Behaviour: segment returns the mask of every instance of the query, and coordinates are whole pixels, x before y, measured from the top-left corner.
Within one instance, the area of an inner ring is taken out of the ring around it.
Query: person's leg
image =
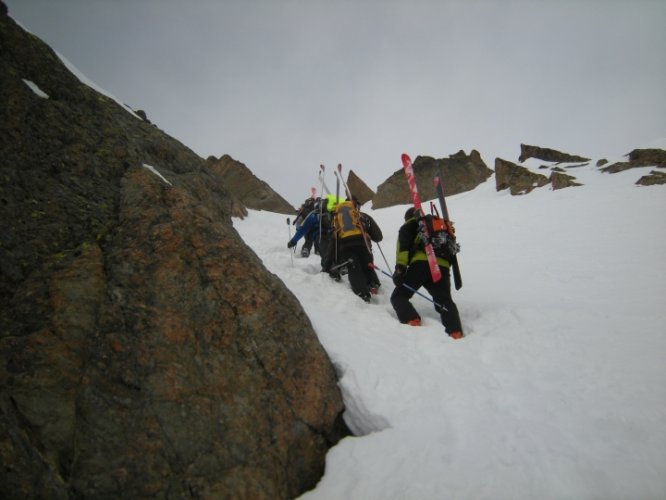
[[[362,266],[363,264],[363,258],[359,249],[351,247],[345,249],[340,252],[339,259],[340,263],[351,259],[351,263],[347,267],[347,271],[349,282],[354,293],[367,301],[370,299],[370,295]]]
[[[436,283],[428,282],[425,286],[435,302],[442,305],[446,309],[441,309],[435,305],[435,309],[440,313],[441,320],[447,334],[451,335],[459,331],[462,335],[462,327],[458,309],[451,296],[450,271],[446,268],[440,267],[442,274],[442,279]]]
[[[401,323],[406,323],[416,319],[420,320],[420,316],[410,301],[415,292],[402,285],[396,287],[393,292],[390,299],[393,307]],[[430,272],[427,263],[418,261],[411,264],[407,270],[404,279],[404,284],[417,291],[429,278]]]

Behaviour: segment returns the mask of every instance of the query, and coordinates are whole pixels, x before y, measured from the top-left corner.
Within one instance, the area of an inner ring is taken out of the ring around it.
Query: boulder
[[[495,163],[495,170],[496,190],[499,191],[509,188],[512,195],[517,195],[526,194],[530,192],[535,188],[544,186],[549,183],[549,179],[544,175],[532,172],[526,168],[500,158],[496,158]]]
[[[549,181],[552,185],[552,189],[555,190],[561,189],[569,187],[581,186],[581,184],[576,181],[576,177],[565,174],[561,172],[553,171],[551,173]]]
[[[294,498],[314,487],[323,474],[327,450],[347,432],[341,418],[343,404],[333,368],[298,300],[244,243],[230,222],[235,200],[228,191],[228,180],[185,146],[105,96],[82,84],[40,40],[24,31],[0,9],[0,101],[0,172],[0,305],[0,498]],[[23,80],[32,81],[48,99],[33,91]]]

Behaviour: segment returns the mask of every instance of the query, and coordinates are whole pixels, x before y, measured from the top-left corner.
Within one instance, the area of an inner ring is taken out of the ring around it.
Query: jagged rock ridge
[[[486,166],[477,150],[473,150],[468,156],[462,150],[444,159],[436,159],[426,156],[418,156],[413,162],[414,171],[422,200],[434,199],[437,195],[432,180],[440,169],[445,180],[444,189],[446,195],[451,195],[471,190],[486,180],[494,172]],[[400,169],[394,173],[378,187],[372,205],[373,209],[383,208],[400,204],[407,204],[411,202],[408,187],[405,181],[404,172]]]
[[[225,187],[239,199],[246,207],[257,210],[263,210],[290,215],[295,212],[295,208],[277,193],[265,182],[256,177],[247,166],[228,155],[224,155],[217,159],[209,157],[207,161],[211,169],[225,181]]]
[[[520,144],[521,152],[519,159],[519,162],[524,162],[531,158],[539,159],[544,161],[556,163],[564,163],[587,162],[591,159],[580,156],[565,153],[552,149],[530,145]]]
[[[125,497],[292,498],[313,487],[322,475],[326,450],[346,431],[340,420],[343,406],[332,367],[298,301],[241,240],[230,222],[234,203],[225,179],[185,146],[78,81],[47,46],[15,24],[0,1],[0,100],[0,144],[3,154],[0,160],[0,305],[0,496],[6,498],[120,498]]]
[[[510,189],[512,195],[526,194],[536,188],[551,184],[553,190],[580,185],[574,176],[564,173],[576,168],[589,165],[590,160],[581,156],[564,153],[552,149],[521,145],[521,161],[526,161],[531,158],[552,163],[548,165],[542,164],[538,169],[552,169],[550,177],[532,171],[525,166],[518,165],[497,157],[495,164],[496,190]],[[666,167],[666,151],[659,149],[635,149],[627,155],[629,161],[623,162],[617,162],[609,165],[606,159],[597,160],[596,165],[602,172],[615,173],[629,169],[650,166],[661,168]],[[643,185],[653,185],[666,183],[666,174],[655,170],[637,180],[636,184]],[[583,161],[589,163],[579,163]]]
[[[549,177],[539,173],[534,172],[523,166],[517,165],[501,158],[496,158],[495,163],[495,174],[496,190],[500,191],[505,189],[509,189],[512,195],[517,195],[526,194],[539,187],[542,187],[550,183],[554,190],[580,185],[573,176],[564,173],[560,170],[553,171]]]
[[[364,204],[374,198],[375,194],[359,176],[352,170],[350,170],[346,181],[350,191],[354,196],[356,196],[361,204]]]
[[[629,161],[617,162],[612,164],[601,169],[604,172],[615,173],[634,168],[638,168],[648,166],[666,168],[666,151],[659,149],[633,149],[627,156]]]

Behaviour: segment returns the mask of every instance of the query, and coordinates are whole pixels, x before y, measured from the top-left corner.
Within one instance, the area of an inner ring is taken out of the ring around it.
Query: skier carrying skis
[[[320,255],[322,271],[327,273],[333,264],[334,257],[330,249],[331,245],[331,237],[332,227],[330,210],[335,204],[334,195],[328,195],[323,199],[317,198],[313,209],[298,228],[295,234],[288,242],[287,247],[291,248],[295,247],[300,239],[305,236],[311,237],[315,245],[315,251]]]
[[[310,197],[306,199],[297,212],[296,217],[293,222],[297,230],[301,228],[305,222],[305,221],[312,213],[320,200],[319,198]],[[318,233],[318,227],[312,227],[304,234],[305,238],[304,242],[301,248],[301,257],[308,258],[314,244],[315,254],[319,254],[318,238],[315,237]]]
[[[379,280],[374,269],[368,265],[374,262],[370,245],[371,241],[380,242],[383,238],[381,230],[375,221],[367,214],[360,211],[360,204],[356,196],[349,199],[335,207],[334,226],[336,262],[341,263],[346,261],[351,262],[346,266],[350,284],[354,293],[369,303],[372,294],[378,293]],[[342,213],[346,205],[351,205],[352,209],[349,214]]]
[[[424,286],[436,303],[444,307],[434,306],[440,314],[442,323],[448,335],[456,340],[463,337],[462,327],[458,309],[451,297],[450,264],[447,260],[441,257],[437,257],[437,263],[441,272],[441,278],[438,282],[433,281],[419,228],[418,218],[422,215],[414,207],[410,207],[406,212],[404,217],[405,221],[399,231],[398,236],[395,271],[393,275],[393,281],[396,287],[391,296],[391,303],[401,323],[417,326],[421,325],[421,318],[410,301],[415,291]],[[402,285],[407,285],[411,290]]]

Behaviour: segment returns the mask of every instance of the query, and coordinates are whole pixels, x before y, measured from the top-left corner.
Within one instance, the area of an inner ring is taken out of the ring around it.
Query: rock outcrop
[[[651,166],[655,167],[666,168],[666,151],[661,149],[635,149],[628,154],[628,161],[624,162],[617,162],[607,166],[604,166],[601,170],[608,173],[616,173],[630,169]]]
[[[207,161],[211,169],[224,180],[226,189],[243,203],[248,209],[263,210],[284,214],[291,215],[296,211],[294,207],[278,194],[265,182],[256,177],[247,166],[228,155],[224,155],[217,159],[209,157]]]
[[[375,194],[359,176],[352,170],[350,170],[346,181],[350,191],[353,195],[357,197],[359,201],[362,205],[371,200],[372,200]]]
[[[193,152],[155,127],[80,82],[48,47],[15,24],[0,1],[0,101],[0,173],[0,433],[0,497],[5,498],[294,498],[315,485],[323,473],[327,449],[346,432],[340,417],[343,407],[334,371],[298,301],[242,241],[230,222],[233,205],[226,179]]]
[[[539,159],[544,161],[558,163],[564,163],[587,162],[591,159],[575,155],[565,153],[552,149],[529,145],[521,144],[521,153],[519,158],[519,162],[523,162],[531,158]]]
[[[477,150],[472,150],[469,156],[462,151],[443,159],[436,159],[425,156],[419,156],[412,162],[422,201],[436,198],[436,193],[432,181],[437,172],[441,171],[444,178],[444,189],[446,196],[472,190],[492,175],[493,171],[486,166]],[[377,209],[402,204],[407,204],[411,201],[403,170],[401,169],[392,174],[385,182],[378,186],[376,195],[373,199],[372,208]]]
[[[553,171],[550,176],[549,180],[552,186],[552,190],[556,190],[570,187],[581,186],[581,184],[577,182],[575,177],[564,173],[563,172]]]
[[[666,172],[659,171],[653,170],[647,175],[641,177],[636,183],[638,185],[648,186],[666,184]]]
[[[513,195],[527,194],[537,187],[541,187],[548,184],[549,180],[546,176],[533,172],[526,168],[500,158],[496,158],[495,163],[495,172],[496,190],[499,191],[506,189],[510,189],[510,193]]]

